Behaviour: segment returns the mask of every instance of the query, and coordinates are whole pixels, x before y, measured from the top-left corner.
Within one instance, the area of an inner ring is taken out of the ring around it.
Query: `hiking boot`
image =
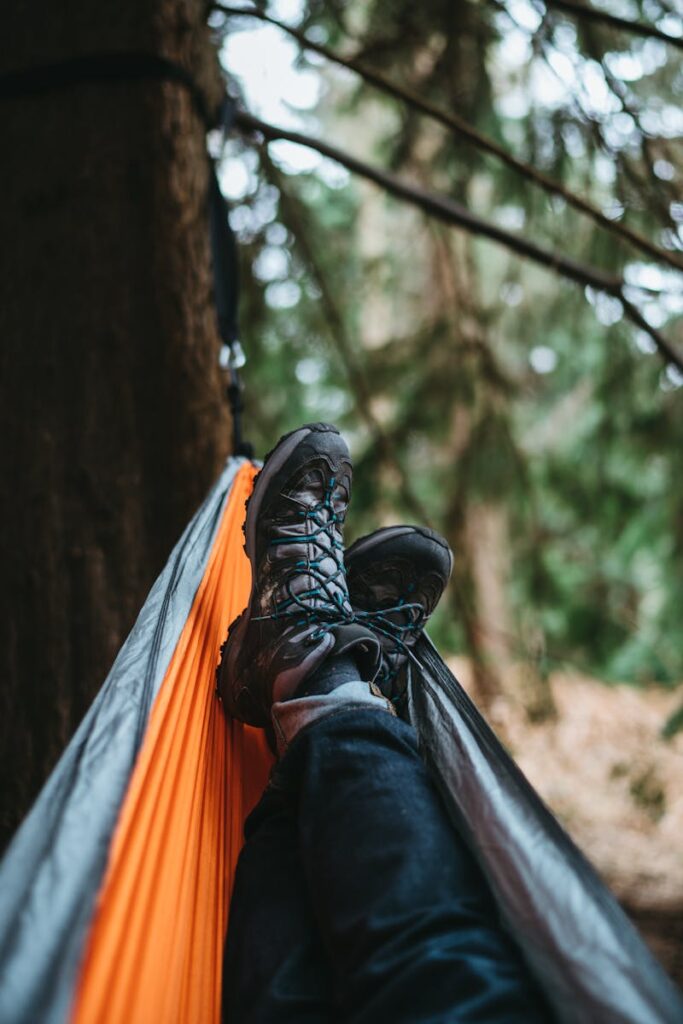
[[[345,559],[350,600],[358,618],[376,632],[382,644],[382,660],[380,670],[374,681],[384,695],[399,704],[407,688],[407,666],[411,650],[439,601],[451,574],[453,563],[452,553],[445,539],[431,529],[412,526],[396,526],[381,529],[355,542],[346,552]]]
[[[320,423],[307,425],[283,437],[264,462],[247,505],[244,546],[252,567],[252,590],[247,609],[231,624],[217,673],[217,690],[227,713],[251,725],[269,728],[271,704],[294,696],[303,681],[331,654],[353,653],[363,677],[371,682],[379,667],[381,652],[377,636],[357,620],[349,599],[344,562],[343,527],[350,495],[352,468],[348,447],[335,427]]]

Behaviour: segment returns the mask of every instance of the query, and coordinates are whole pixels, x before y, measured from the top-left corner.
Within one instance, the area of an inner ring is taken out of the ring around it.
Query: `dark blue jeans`
[[[453,1022],[473,1024],[531,1024],[552,1019],[515,946],[502,927],[483,876],[448,817],[418,753],[414,729],[381,710],[342,710],[302,730],[277,766],[262,799],[245,824],[246,841],[237,869],[224,963],[224,1024],[345,1021],[361,1024]]]

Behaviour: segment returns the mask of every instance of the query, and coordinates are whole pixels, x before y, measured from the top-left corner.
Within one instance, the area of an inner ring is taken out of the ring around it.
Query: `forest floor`
[[[512,696],[497,698],[486,717],[520,767],[626,908],[671,974],[683,985],[683,732],[665,742],[659,735],[664,721],[681,704],[681,690],[639,689],[625,685],[611,685],[570,672],[556,672],[549,680],[557,716],[531,724],[519,700]],[[471,671],[466,659],[452,658],[448,663],[466,689],[471,689]]]

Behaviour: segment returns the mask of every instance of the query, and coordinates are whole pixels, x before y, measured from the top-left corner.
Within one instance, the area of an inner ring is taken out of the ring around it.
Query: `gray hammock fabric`
[[[231,458],[213,489],[181,537],[147,599],[102,688],[9,847],[0,866],[0,1024],[63,1024],[67,1021],[93,909],[106,866],[108,850],[152,706],[202,580],[226,500],[243,458]]]
[[[245,459],[233,458],[181,538],[150,594],[103,687],[0,864],[0,1024],[66,1024],[92,912],[106,866],[108,850],[152,706],[204,574],[216,532],[236,472]],[[614,899],[526,781],[429,642],[423,638],[416,649],[421,667],[411,683],[410,716],[420,735],[423,749],[457,826],[465,834],[493,889],[504,921],[524,953],[559,1020],[571,1024],[682,1024],[683,998],[648,951]]]
[[[421,747],[458,829],[467,840],[491,886],[503,921],[519,946],[562,1024],[683,1024],[683,997],[657,962],[609,890],[548,809],[496,737],[427,638],[423,636],[415,649],[420,668],[412,673],[409,695],[409,717],[419,734]]]

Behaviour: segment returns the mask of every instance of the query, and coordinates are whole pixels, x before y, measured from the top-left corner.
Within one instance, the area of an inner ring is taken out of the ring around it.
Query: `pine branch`
[[[649,202],[656,206],[663,221],[672,228],[676,227],[667,204],[681,197],[671,190],[671,186],[657,177],[654,167],[657,157],[652,152],[652,137],[642,125],[642,109],[638,103],[633,104],[625,84],[614,75],[607,65],[602,47],[594,34],[594,27],[591,26],[584,32],[588,55],[600,65],[608,87],[619,102],[622,110],[631,117],[638,131],[641,157],[646,169],[641,192],[647,192]],[[676,160],[664,138],[657,138],[658,153],[674,165]]]
[[[636,188],[639,194],[647,199],[648,204],[656,209],[662,221],[667,227],[675,229],[675,223],[672,219],[665,194],[671,195],[671,201],[678,197],[671,194],[671,185],[658,179],[654,171],[654,158],[651,152],[651,138],[641,124],[637,111],[630,109],[623,101],[624,94],[611,89],[622,104],[622,109],[633,117],[640,135],[639,146],[642,159],[648,174],[642,177],[635,173],[626,154],[608,143],[601,122],[591,115],[576,94],[572,95],[571,102],[575,117],[588,126],[596,146],[614,162],[620,172],[627,177]],[[532,32],[514,19],[501,0],[488,0],[518,29],[526,32],[535,55],[543,61],[549,73],[564,87],[565,83],[549,59],[549,47],[553,46],[546,14],[538,29]],[[665,139],[657,138],[656,142],[665,158],[675,165],[675,159]],[[616,80],[609,73],[602,58],[595,57],[601,64],[609,88]]]
[[[645,167],[645,173],[638,173],[627,154],[608,143],[601,122],[592,116],[576,95],[572,96],[572,105],[575,111],[575,116],[588,126],[596,146],[614,162],[620,174],[626,177],[649,207],[657,210],[663,224],[675,230],[676,224],[671,215],[668,203],[677,200],[678,195],[671,192],[671,184],[658,179],[654,169],[655,157],[651,152],[652,139],[642,126],[638,111],[632,108],[626,100],[623,88],[609,71],[601,57],[596,52],[590,55],[601,64],[608,86],[620,104],[623,111],[632,117],[638,129],[640,157]],[[560,84],[564,84],[549,58],[549,40],[544,38],[539,41],[536,51],[548,70]],[[660,138],[657,143],[666,159],[675,164],[674,158],[665,142]]]
[[[268,124],[241,110],[236,115],[235,124],[247,133],[257,131],[268,141],[286,140],[314,150],[345,167],[351,172],[372,181],[390,194],[415,206],[445,223],[461,228],[471,234],[488,238],[515,253],[578,284],[619,299],[622,303],[627,318],[650,336],[666,362],[674,365],[683,373],[683,356],[661,332],[647,322],[638,309],[624,296],[625,283],[621,277],[609,274],[597,268],[544,248],[521,236],[513,234],[493,223],[473,214],[464,207],[447,197],[426,191],[322,141],[301,133]]]
[[[229,15],[252,16],[275,26],[297,40],[300,45],[357,74],[370,84],[396,99],[420,111],[443,126],[467,139],[474,147],[491,155],[515,172],[550,194],[561,197],[567,204],[587,216],[601,228],[620,238],[652,259],[665,263],[677,269],[683,269],[683,261],[677,255],[661,249],[640,233],[611,219],[591,203],[552,178],[516,157],[495,141],[484,135],[459,116],[435,105],[417,93],[393,81],[374,69],[351,57],[344,57],[329,48],[311,40],[303,33],[258,9],[237,7],[216,2],[214,9]]]
[[[683,50],[683,37],[672,36],[652,25],[628,19],[597,9],[577,0],[542,0],[547,8],[555,8],[584,19],[608,25],[613,28],[646,38],[654,38]]]

